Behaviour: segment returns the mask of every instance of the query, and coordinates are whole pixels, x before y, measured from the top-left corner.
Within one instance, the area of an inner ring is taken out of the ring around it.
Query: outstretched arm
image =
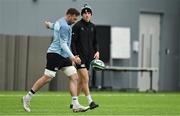
[[[54,29],[54,23],[53,23],[49,21],[44,21],[44,23],[47,29],[55,30]]]

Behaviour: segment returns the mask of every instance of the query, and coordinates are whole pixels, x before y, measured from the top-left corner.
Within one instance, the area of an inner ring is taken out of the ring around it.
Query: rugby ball
[[[97,70],[103,70],[105,67],[105,65],[103,61],[98,59],[95,59],[91,61],[90,65],[92,69]]]

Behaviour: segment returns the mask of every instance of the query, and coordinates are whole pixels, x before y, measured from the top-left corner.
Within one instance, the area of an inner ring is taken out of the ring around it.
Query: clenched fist
[[[72,61],[76,64],[80,64],[81,62],[81,60],[77,54],[73,59],[72,57]]]

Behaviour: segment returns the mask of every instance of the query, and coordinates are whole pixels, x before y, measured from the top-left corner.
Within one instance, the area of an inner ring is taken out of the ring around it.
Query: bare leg
[[[69,85],[70,93],[72,97],[73,112],[84,112],[88,110],[89,108],[90,107],[85,107],[80,105],[78,100],[77,91],[78,76],[77,73],[69,77]]]
[[[36,92],[46,84],[52,80],[52,78],[48,76],[44,75],[42,77],[37,80],[34,84],[32,88],[33,91]]]
[[[85,68],[81,68],[83,69],[78,69],[78,73],[80,80],[81,78],[81,83],[80,83],[82,87],[83,93],[84,91],[85,96],[88,96],[90,94],[89,87],[89,77],[88,70]],[[78,88],[79,90],[77,91],[80,91],[80,88]],[[80,85],[79,84],[79,86],[80,86]],[[79,94],[78,93],[78,95],[79,95]]]
[[[78,74],[81,80],[81,83],[82,89],[84,93],[87,98],[90,108],[91,109],[93,109],[99,106],[99,105],[94,102],[93,102],[92,98],[90,94],[89,85],[89,77],[88,70],[85,68],[80,69],[78,70]],[[77,91],[81,91],[80,90],[78,87],[79,90]]]
[[[78,76],[78,80],[77,89],[77,94],[79,97],[82,87],[82,80],[80,76]],[[79,75],[79,74],[78,73],[78,75]]]
[[[69,88],[71,96],[77,96],[77,84],[78,76],[79,75],[75,74],[69,77]]]

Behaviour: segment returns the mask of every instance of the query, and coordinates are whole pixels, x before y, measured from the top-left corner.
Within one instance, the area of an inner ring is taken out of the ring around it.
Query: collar
[[[84,23],[83,24],[88,25],[92,22],[88,21],[90,22],[87,22],[83,19],[80,20]]]

